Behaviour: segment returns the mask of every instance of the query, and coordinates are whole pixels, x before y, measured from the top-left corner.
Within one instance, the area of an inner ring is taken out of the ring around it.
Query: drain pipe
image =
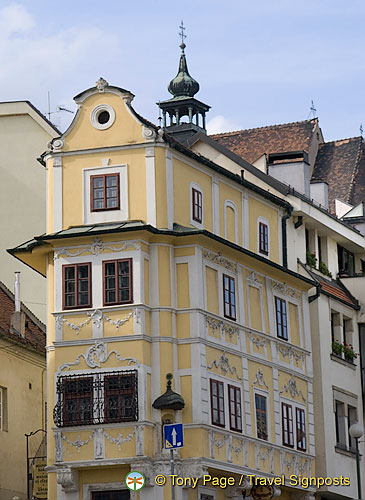
[[[321,286],[322,285],[318,284],[316,286],[316,292],[315,294],[308,297],[308,302],[310,303],[317,299],[320,295],[321,290]]]
[[[287,268],[288,267],[287,248],[287,221],[290,217],[293,210],[293,206],[292,208],[291,206],[286,209],[287,213],[282,218],[282,255],[283,267]]]

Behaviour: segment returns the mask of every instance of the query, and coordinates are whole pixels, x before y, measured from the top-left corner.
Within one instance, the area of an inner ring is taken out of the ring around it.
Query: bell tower
[[[168,90],[173,96],[171,99],[157,103],[163,113],[163,128],[170,134],[176,135],[179,140],[183,140],[188,137],[199,131],[204,131],[206,134],[206,114],[211,107],[193,97],[199,90],[199,84],[189,73],[185,53],[186,46],[184,42],[185,35],[184,32],[185,28],[181,21],[180,30],[181,42],[180,46],[181,52],[178,71],[177,75],[169,83]]]

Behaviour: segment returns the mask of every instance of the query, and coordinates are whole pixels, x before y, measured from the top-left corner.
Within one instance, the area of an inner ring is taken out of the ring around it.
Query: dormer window
[[[90,190],[91,212],[109,210],[119,210],[120,202],[120,191],[119,187],[120,183],[119,174],[116,173],[112,174],[105,174],[90,177]]]

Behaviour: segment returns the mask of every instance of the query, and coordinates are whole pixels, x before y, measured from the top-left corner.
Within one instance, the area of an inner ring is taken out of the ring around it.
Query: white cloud
[[[107,33],[95,26],[74,25],[66,29],[61,28],[51,30],[46,26],[42,26],[28,9],[19,3],[12,3],[0,9],[0,58],[2,66],[0,85],[0,91],[1,101],[9,100],[30,99],[46,112],[47,93],[50,89],[54,110],[59,103],[59,99],[67,94],[72,95],[84,89],[80,87],[80,81],[91,87],[100,76],[100,72],[110,67],[120,53],[119,40],[117,35]]]
[[[209,135],[224,132],[238,130],[242,129],[243,127],[239,125],[230,119],[226,118],[222,115],[218,115],[210,119],[207,123],[207,132]]]

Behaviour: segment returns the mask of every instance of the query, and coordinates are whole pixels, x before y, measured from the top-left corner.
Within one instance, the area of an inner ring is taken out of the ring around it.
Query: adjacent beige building
[[[1,236],[0,245],[0,270],[1,280],[13,291],[14,271],[21,271],[22,293],[22,301],[41,319],[45,322],[46,300],[46,283],[44,278],[30,270],[28,267],[11,257],[5,250],[18,244],[20,233],[29,239],[35,234],[45,233],[46,221],[46,168],[37,159],[46,148],[48,142],[60,133],[29,101],[0,102],[0,232]]]

